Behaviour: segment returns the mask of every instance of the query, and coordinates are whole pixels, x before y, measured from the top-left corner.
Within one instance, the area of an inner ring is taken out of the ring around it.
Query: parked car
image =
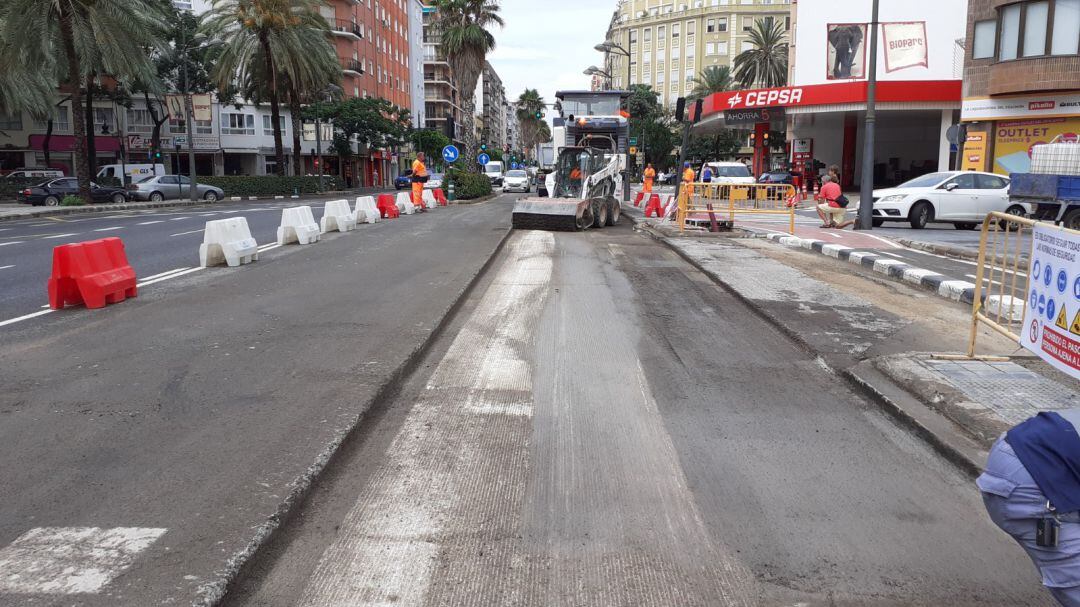
[[[430,173],[428,181],[424,184],[424,188],[431,190],[436,189],[444,187],[443,186],[444,175],[440,173]]]
[[[697,174],[697,180],[700,180],[705,167],[711,169],[713,183],[737,184],[754,184],[755,180],[749,169],[744,163],[738,162],[707,162]]]
[[[873,191],[873,225],[879,226],[888,221],[908,222],[912,228],[921,229],[934,222],[951,223],[958,229],[974,229],[991,212],[996,211],[1025,216],[1032,212],[1031,204],[1010,202],[1008,194],[1010,179],[997,174],[967,171],[948,171],[931,173],[912,179],[893,188]]]
[[[188,198],[191,180],[186,176],[178,175],[148,176],[137,183],[128,186],[128,191],[132,197],[138,200],[158,202],[168,199]],[[218,187],[202,184],[196,184],[196,197],[212,202],[222,199],[225,191]]]
[[[794,183],[793,176],[789,171],[770,171],[761,175],[758,180],[758,183],[763,184],[775,185],[784,184],[792,185]]]
[[[72,176],[56,179],[48,180],[17,192],[17,198],[20,203],[30,204],[34,206],[58,206],[64,197],[68,195],[78,195],[78,180]],[[91,181],[91,198],[94,203],[105,203],[110,202],[118,204],[128,201],[128,196],[123,188],[99,186]]]
[[[394,186],[396,190],[407,189],[411,187],[411,180],[412,170],[405,170],[394,179]]]
[[[9,172],[5,177],[11,179],[21,179],[36,178],[41,179],[60,178],[65,176],[63,171],[58,169],[22,167]]]
[[[526,193],[530,192],[530,178],[527,172],[523,170],[511,170],[505,174],[503,182],[503,192],[510,192],[517,191]]]

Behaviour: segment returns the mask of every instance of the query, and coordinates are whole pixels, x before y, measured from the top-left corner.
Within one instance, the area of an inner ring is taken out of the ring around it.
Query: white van
[[[38,168],[18,168],[7,174],[5,178],[14,179],[34,179],[39,178],[46,179],[64,177],[64,172],[58,169]]]
[[[111,164],[102,166],[97,174],[97,179],[110,178],[119,180],[122,171],[126,171],[127,179],[125,183],[136,183],[147,177],[167,175],[163,164]]]
[[[739,184],[753,184],[757,182],[746,165],[740,162],[708,162],[698,171],[697,180],[701,181],[705,166],[712,170],[712,182],[716,183]]]
[[[485,165],[484,170],[485,175],[490,179],[493,187],[502,187],[503,183],[504,171],[503,163],[500,161],[491,161]]]

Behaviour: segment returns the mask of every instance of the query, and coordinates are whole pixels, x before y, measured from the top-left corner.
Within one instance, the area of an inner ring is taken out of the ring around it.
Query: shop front
[[[967,126],[967,134],[963,157],[964,168],[1005,174],[1029,172],[1032,147],[1055,141],[1080,143],[1080,93],[1061,93],[998,97],[979,97],[963,99],[961,119]]]

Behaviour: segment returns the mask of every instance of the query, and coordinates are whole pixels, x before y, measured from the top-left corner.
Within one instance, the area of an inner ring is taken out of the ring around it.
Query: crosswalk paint
[[[163,528],[40,527],[31,529],[0,550],[0,592],[23,594],[69,595],[98,593],[118,575],[131,566],[137,556],[149,547],[167,531]]]

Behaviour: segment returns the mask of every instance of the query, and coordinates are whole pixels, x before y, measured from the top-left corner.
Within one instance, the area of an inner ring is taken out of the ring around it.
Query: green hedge
[[[17,193],[22,190],[30,186],[46,181],[46,179],[40,178],[27,179],[21,178],[14,179],[0,178],[0,199],[7,200],[13,200],[17,198]]]
[[[319,176],[286,177],[270,176],[198,176],[198,184],[215,186],[221,188],[227,196],[265,196],[301,194],[314,194],[319,192]],[[336,176],[327,175],[323,177],[325,191],[345,189],[343,180]]]
[[[476,199],[491,194],[492,190],[491,181],[487,176],[483,174],[459,172],[455,172],[452,177],[455,188],[455,199],[464,200]]]

